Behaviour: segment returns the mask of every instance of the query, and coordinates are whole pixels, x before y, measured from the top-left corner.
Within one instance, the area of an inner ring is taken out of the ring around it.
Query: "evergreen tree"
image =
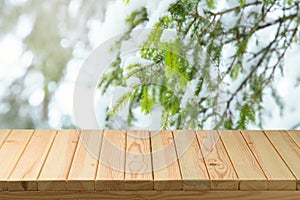
[[[132,110],[139,105],[145,114],[151,113],[154,104],[162,106],[162,119],[161,128],[166,129],[203,129],[207,121],[213,119],[214,123],[212,128],[221,129],[246,129],[249,123],[253,123],[262,127],[262,113],[264,109],[262,105],[266,90],[270,90],[278,106],[282,109],[283,105],[273,83],[275,75],[283,73],[283,60],[287,50],[293,43],[297,43],[300,19],[299,1],[283,0],[258,0],[252,1],[240,0],[235,4],[229,1],[226,6],[218,6],[218,1],[212,0],[178,0],[169,6],[168,12],[157,21],[147,39],[139,49],[138,55],[149,62],[138,62],[125,66],[124,58],[120,53],[100,81],[98,86],[104,94],[109,87],[122,86],[127,86],[127,80],[132,77],[136,77],[143,81],[132,86],[130,91],[124,94],[110,110],[107,121],[111,120],[124,104],[128,103],[129,114],[127,122],[130,126],[135,118]],[[146,7],[133,12],[126,20],[129,29],[113,48],[116,50],[120,49],[122,44],[131,37],[130,33],[138,27],[143,27],[149,21]],[[172,41],[162,41],[164,29],[170,29],[176,31],[177,35]],[[185,97],[188,86],[193,88],[193,98],[186,101]],[[267,39],[263,36],[266,31],[270,34]],[[188,54],[193,55],[187,60]],[[215,78],[211,77],[215,71]]]

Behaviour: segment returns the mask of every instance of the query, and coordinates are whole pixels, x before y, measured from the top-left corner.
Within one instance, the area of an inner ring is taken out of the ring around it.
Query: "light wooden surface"
[[[239,131],[219,131],[222,140],[231,160],[234,167],[235,168],[240,181],[240,190],[268,190],[268,182],[261,168],[257,162],[243,138]]]
[[[218,131],[197,131],[197,135],[200,145],[201,149],[208,171],[211,181],[211,189],[216,190],[238,190],[239,182],[234,168],[228,156],[224,146],[219,138]]]
[[[298,146],[300,147],[300,131],[288,131],[290,135]]]
[[[293,140],[286,131],[265,131],[266,136],[267,136],[276,149],[278,153],[287,165],[288,167],[291,171],[298,181],[297,182],[297,188],[299,191],[300,187],[300,150],[297,146]]]
[[[70,130],[68,131],[58,131],[57,135],[51,148],[38,180],[38,190],[43,191],[47,191],[52,190],[57,191],[62,190],[66,190],[66,182],[67,178],[73,158],[75,150],[78,140],[78,133],[74,130]]]
[[[39,191],[35,192],[30,191],[20,192],[0,192],[0,200],[5,200],[9,199],[14,200],[22,200],[26,199],[31,200],[38,200],[42,199],[45,200],[62,199],[71,200],[78,199],[83,200],[100,199],[125,200],[132,199],[155,200],[160,200],[164,199],[173,200],[227,200],[268,200],[272,199],[281,200],[281,199],[288,200],[300,200],[300,191],[233,191],[222,191],[99,191],[95,192],[91,191],[90,192],[86,191],[81,192],[69,191],[49,191],[43,192]]]
[[[96,175],[96,171],[98,166],[98,160],[101,146],[102,142],[102,132],[96,131],[89,131],[80,131],[80,137],[72,163],[69,174],[67,180],[67,190],[73,190],[92,191],[95,189],[94,184],[94,180]]]
[[[108,191],[123,190],[124,186],[123,185],[124,175],[125,159],[125,155],[126,147],[125,149],[126,139],[126,135],[125,131],[117,131],[106,130],[104,133],[102,148],[100,154],[99,165],[97,174],[96,178],[95,189],[98,190],[106,190]]]
[[[82,195],[83,198],[110,197],[117,199],[128,198],[144,198],[152,199],[165,198],[176,199],[176,194],[180,195],[179,199],[186,198],[197,199],[197,195],[205,195],[201,197],[218,199],[220,194],[225,195],[220,198],[246,198],[244,195],[249,195],[250,199],[262,199],[279,198],[286,194],[291,199],[300,194],[300,158],[299,131],[178,131],[120,131],[108,130],[104,131],[50,130],[0,130],[0,198],[22,198],[22,193],[29,198],[47,198],[51,191],[55,191],[54,195],[66,199]],[[36,194],[32,191],[41,191]],[[269,190],[273,192],[261,192]],[[283,190],[289,190],[285,194]],[[228,193],[223,190],[232,191]]]
[[[43,164],[44,164],[45,160],[57,131],[42,131],[38,130],[32,137],[29,143],[22,156],[18,162],[8,180],[8,191],[21,191],[30,190],[34,191],[38,189],[37,186],[37,180]]]
[[[2,145],[1,149],[0,150],[0,191],[3,190],[7,190],[7,180],[9,176],[12,172],[14,167],[22,154],[31,137],[34,131],[30,130],[15,130],[10,133],[10,134],[6,139]]]
[[[174,138],[181,170],[182,177],[183,183],[183,190],[210,190],[210,181],[209,177],[204,160],[202,156],[195,132],[193,131],[174,131]]]
[[[154,186],[154,190],[182,190],[182,184],[180,170],[175,147],[174,142],[173,136],[171,131],[164,131],[160,132],[154,131],[151,134],[151,143],[152,151],[153,167],[154,181],[155,179]]]
[[[152,166],[151,155],[150,138],[149,131],[127,131],[126,150],[125,172],[125,176],[124,189],[127,190],[153,190],[153,183]]]
[[[8,136],[10,132],[10,130],[0,130],[0,149],[2,145]]]
[[[269,190],[296,190],[296,180],[284,162],[277,153],[276,151],[263,132],[259,131],[242,131],[242,134],[251,150],[257,160],[268,180],[268,186]]]

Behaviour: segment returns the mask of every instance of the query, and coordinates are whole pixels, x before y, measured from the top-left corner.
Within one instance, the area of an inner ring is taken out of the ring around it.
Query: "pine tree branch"
[[[266,28],[274,25],[278,23],[283,23],[287,21],[287,20],[291,20],[297,17],[300,17],[298,13],[293,14],[288,16],[284,16],[282,17],[277,19],[277,20],[267,23],[263,25],[258,26],[257,29],[258,30]]]
[[[208,11],[206,12],[209,14],[213,16],[223,15],[231,12],[239,10],[243,8],[249,7],[250,6],[263,4],[264,3],[260,1],[256,1],[251,3],[246,4],[243,6],[238,6],[222,11],[216,13]]]

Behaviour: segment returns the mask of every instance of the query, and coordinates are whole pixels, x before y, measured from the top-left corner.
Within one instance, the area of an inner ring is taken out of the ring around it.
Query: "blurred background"
[[[78,72],[84,60],[88,57],[89,53],[107,39],[124,31],[126,27],[124,20],[134,10],[144,6],[150,11],[150,22],[159,18],[160,14],[175,0],[166,0],[162,1],[156,0],[132,0],[129,4],[125,4],[123,0],[56,0],[48,1],[26,0],[0,0],[0,128],[33,128],[40,129],[49,128],[58,129],[75,127],[72,116],[73,104],[73,89]],[[271,97],[264,100],[265,113],[263,125],[265,129],[300,129],[300,89],[299,85],[300,81],[300,51],[299,44],[295,44],[288,52],[285,61],[284,77],[280,76],[276,77],[276,84],[284,105],[282,113]],[[106,114],[101,111],[101,103],[100,104],[99,117]],[[250,126],[249,129],[255,129],[255,126]],[[105,99],[99,102],[106,102]]]

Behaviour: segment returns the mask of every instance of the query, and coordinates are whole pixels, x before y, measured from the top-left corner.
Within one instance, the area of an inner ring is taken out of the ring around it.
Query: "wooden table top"
[[[197,191],[220,190],[228,190],[232,191],[241,190],[259,191],[300,190],[300,131],[183,131],[133,131],[111,130],[100,131],[58,130],[0,130],[0,191],[113,191],[136,190],[146,191],[157,190],[161,191],[190,190]]]

